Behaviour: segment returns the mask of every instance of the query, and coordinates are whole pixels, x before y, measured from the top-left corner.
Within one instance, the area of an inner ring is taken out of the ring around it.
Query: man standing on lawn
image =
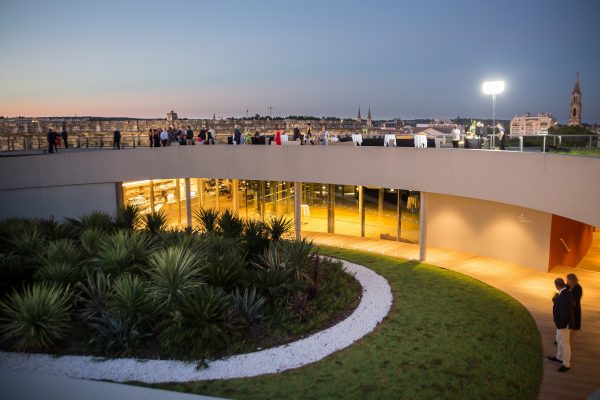
[[[559,293],[554,297],[553,314],[555,325],[557,329],[556,337],[557,347],[557,351],[556,356],[548,357],[549,360],[562,363],[562,366],[557,370],[564,373],[570,369],[571,350],[570,339],[570,329],[573,325],[574,320],[573,309],[574,304],[572,295],[562,278],[557,278],[555,281],[555,286]]]

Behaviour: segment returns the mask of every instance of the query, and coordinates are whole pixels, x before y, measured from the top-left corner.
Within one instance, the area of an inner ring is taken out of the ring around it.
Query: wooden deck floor
[[[462,273],[477,279],[501,290],[518,300],[530,311],[540,331],[544,350],[544,369],[539,398],[544,400],[549,399],[585,399],[592,393],[600,388],[600,272],[558,267],[549,272],[542,272],[518,265],[490,258],[449,250],[428,247],[426,263],[435,265]],[[553,280],[558,276],[564,277],[574,271],[578,276],[584,291],[582,302],[582,329],[573,340],[572,369],[566,373],[557,372],[558,364],[547,361],[545,357],[555,353],[555,328],[552,317],[552,304],[551,299],[554,293]],[[306,236],[321,244],[372,252],[407,259],[418,259],[419,249],[417,245],[396,242],[322,233],[307,233]]]
[[[591,271],[600,272],[600,228],[596,228],[596,230],[593,234],[593,239],[589,249],[584,258],[580,262],[577,266],[577,269],[582,269]]]

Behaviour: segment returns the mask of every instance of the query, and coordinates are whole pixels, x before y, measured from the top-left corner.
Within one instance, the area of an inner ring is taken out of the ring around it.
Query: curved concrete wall
[[[218,146],[176,146],[154,149],[102,150],[62,153],[50,155],[0,158],[0,200],[6,200],[1,191],[41,187],[106,183],[135,180],[180,177],[207,177],[335,183],[408,189],[487,200],[520,206],[555,214],[600,227],[600,158],[531,153],[499,152],[469,150],[396,148],[339,146]]]

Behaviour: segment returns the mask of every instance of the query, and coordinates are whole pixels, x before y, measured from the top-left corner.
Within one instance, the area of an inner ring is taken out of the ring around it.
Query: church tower
[[[369,105],[367,120],[367,127],[372,127],[372,119],[370,107]]]
[[[571,126],[573,125],[578,126],[581,124],[581,95],[579,77],[579,73],[578,71],[575,85],[572,92],[569,113],[569,118],[568,125]]]
[[[358,109],[358,112],[355,119],[359,122],[362,121],[360,109],[360,106]]]

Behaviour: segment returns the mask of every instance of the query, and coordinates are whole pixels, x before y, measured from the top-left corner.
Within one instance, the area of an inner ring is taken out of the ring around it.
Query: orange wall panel
[[[592,242],[594,229],[593,226],[577,221],[556,215],[552,215],[550,243],[549,262],[549,269],[559,265],[570,267],[575,267],[586,254]],[[560,240],[562,239],[570,250],[567,250]]]

